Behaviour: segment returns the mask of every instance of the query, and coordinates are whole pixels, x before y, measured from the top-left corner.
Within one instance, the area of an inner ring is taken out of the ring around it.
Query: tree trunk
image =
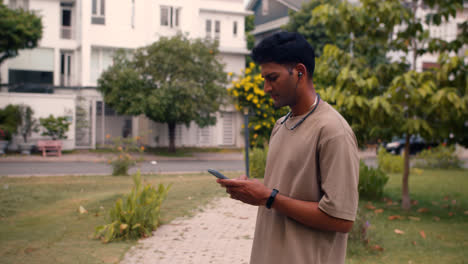
[[[175,141],[175,133],[176,123],[174,122],[170,122],[169,124],[168,122],[169,136],[169,149],[168,149],[170,153],[174,153],[176,152]]]
[[[409,164],[410,144],[410,135],[408,134],[407,133],[405,141],[404,158],[404,170],[403,174],[402,191],[402,208],[405,210],[409,210],[411,206],[409,191],[409,174],[410,168]]]

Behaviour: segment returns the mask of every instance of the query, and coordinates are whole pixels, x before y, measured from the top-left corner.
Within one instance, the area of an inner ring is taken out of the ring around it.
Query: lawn
[[[385,198],[378,202],[360,200],[360,215],[370,223],[368,231],[369,244],[366,248],[356,241],[349,242],[347,263],[413,263],[468,263],[468,170],[445,171],[441,170],[427,170],[421,175],[410,175],[410,192],[413,202],[412,209],[408,212],[401,210],[399,204],[401,193],[402,175],[391,175],[385,190]],[[402,230],[403,234],[396,233],[395,229]]]
[[[71,176],[65,177],[0,178],[0,263],[117,263],[135,242],[121,242],[105,244],[93,239],[93,233],[96,226],[104,224],[108,216],[108,210],[117,198],[129,192],[132,186],[131,177],[93,176]],[[192,214],[195,208],[208,202],[214,197],[224,195],[224,190],[218,187],[213,176],[206,174],[196,175],[172,175],[144,176],[144,181],[151,183],[155,186],[160,183],[166,184],[173,183],[172,187],[161,211],[161,216],[163,223],[167,223],[175,218]],[[88,210],[89,214],[79,214],[80,205]]]
[[[93,176],[64,177],[0,178],[0,263],[117,263],[135,242],[121,242],[104,244],[92,238],[95,227],[106,222],[108,209],[112,206],[115,199],[129,192],[132,186],[131,177]],[[410,175],[410,189],[414,205],[410,212],[404,212],[399,207],[401,175],[391,175],[385,190],[385,200],[377,201],[360,200],[360,215],[371,224],[368,230],[369,243],[366,247],[359,241],[349,241],[347,263],[466,263],[468,259],[468,185],[468,170],[439,171],[432,171],[427,170],[421,175]],[[144,175],[144,180],[154,185],[172,183],[173,186],[161,211],[163,223],[167,223],[177,217],[193,214],[197,207],[208,202],[214,197],[226,195],[216,184],[212,176],[207,174],[196,174],[192,175]],[[80,204],[88,210],[89,214],[79,214],[78,209]],[[402,230],[403,234],[395,234],[395,229]],[[424,230],[425,238],[420,235]],[[383,249],[378,251],[376,245]],[[402,219],[388,220],[398,217]]]

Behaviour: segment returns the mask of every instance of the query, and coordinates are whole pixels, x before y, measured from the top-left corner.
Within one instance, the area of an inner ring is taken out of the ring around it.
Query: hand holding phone
[[[229,178],[225,176],[221,173],[213,169],[208,169],[208,172],[215,176],[216,177],[220,179],[229,179]]]

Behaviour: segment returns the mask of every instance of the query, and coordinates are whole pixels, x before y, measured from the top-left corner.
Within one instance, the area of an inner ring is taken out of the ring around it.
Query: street
[[[25,161],[12,161],[10,162],[0,162],[0,176],[28,177],[31,176],[51,176],[74,175],[110,175],[113,171],[109,164],[102,162],[85,162],[73,161],[51,162]],[[205,173],[210,168],[226,172],[233,172],[231,171],[242,172],[245,170],[245,162],[242,160],[163,160],[157,161],[155,165],[150,161],[141,162],[136,166],[130,169],[129,173],[134,173],[139,168],[141,172],[146,174],[153,173]],[[369,167],[377,167],[377,161],[375,157],[368,157],[363,160]],[[468,160],[464,159],[463,168],[468,168]]]
[[[0,163],[0,176],[47,176],[70,175],[108,175],[112,173],[112,169],[109,164],[100,162],[19,162],[4,162]],[[158,161],[155,165],[148,161],[140,163],[136,166],[130,169],[130,173],[134,173],[139,167],[142,173],[159,173],[192,172],[196,173],[201,172],[206,172],[209,167],[220,171],[241,171],[245,170],[245,163],[241,160],[191,161],[170,160]]]

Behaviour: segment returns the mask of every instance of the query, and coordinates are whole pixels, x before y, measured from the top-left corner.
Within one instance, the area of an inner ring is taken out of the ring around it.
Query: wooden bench
[[[61,141],[51,140],[40,140],[37,142],[37,146],[40,151],[42,151],[42,156],[45,157],[48,155],[50,156],[53,155],[61,157],[62,143]]]

